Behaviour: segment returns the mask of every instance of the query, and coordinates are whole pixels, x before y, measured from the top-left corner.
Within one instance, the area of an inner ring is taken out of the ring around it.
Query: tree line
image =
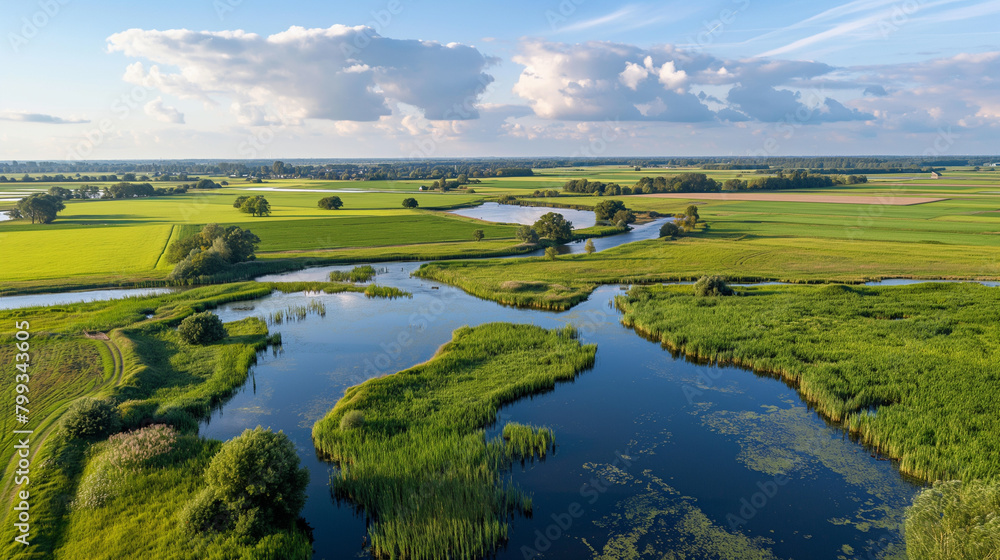
[[[713,179],[702,173],[685,173],[670,177],[662,176],[640,178],[633,186],[622,186],[616,183],[608,183],[583,179],[573,179],[564,184],[563,191],[567,193],[609,196],[668,193],[698,193],[727,191],[799,189],[829,187],[839,185],[867,183],[867,177],[854,175],[848,176],[837,176],[813,174],[800,170],[789,173],[779,172],[774,176],[745,179],[730,179],[723,182]]]

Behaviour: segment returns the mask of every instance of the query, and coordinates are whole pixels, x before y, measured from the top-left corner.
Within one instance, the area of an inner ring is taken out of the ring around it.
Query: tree
[[[269,202],[262,195],[257,195],[245,200],[240,206],[240,210],[245,213],[249,213],[253,216],[268,216],[271,212],[271,208]]]
[[[698,207],[695,205],[689,205],[685,210],[684,214],[688,217],[693,217],[696,221],[701,219],[698,212]]]
[[[294,445],[284,433],[265,430],[258,426],[225,443],[211,461],[205,472],[207,486],[185,512],[185,520],[189,528],[199,531],[232,527],[240,537],[259,538],[275,530],[285,530],[293,528],[305,501],[309,475],[308,469],[302,468]]]
[[[117,409],[108,401],[85,397],[74,402],[62,417],[62,429],[72,438],[88,439],[93,438],[99,438],[118,431],[120,427],[120,416]]]
[[[201,179],[195,186],[195,188],[200,189],[206,189],[219,188],[218,184],[211,180],[206,178],[207,179]]]
[[[49,187],[48,194],[61,200],[64,200],[72,198],[72,192],[68,189],[58,186]]]
[[[405,208],[418,208],[418,201],[414,198],[410,197],[403,200],[402,205]]]
[[[557,243],[564,243],[572,239],[573,235],[572,230],[572,223],[568,221],[559,213],[550,212],[545,214],[535,223],[533,227],[540,237],[552,240]]]
[[[592,240],[588,238],[586,242],[584,247],[585,251],[588,255],[593,253],[597,251]]]
[[[675,222],[671,220],[667,220],[661,227],[658,235],[662,238],[667,238],[674,239],[680,235],[681,231]]]
[[[223,340],[227,335],[226,330],[220,318],[213,313],[207,311],[187,316],[180,324],[178,328],[178,332],[182,339],[189,344],[196,345],[204,345]]]
[[[545,249],[545,256],[551,260],[556,260],[558,253],[558,252],[555,248],[550,246]]]
[[[615,213],[611,221],[619,227],[626,227],[627,225],[635,222],[636,218],[633,212],[629,210],[625,209],[626,210],[620,210]]]
[[[517,239],[524,243],[534,244],[539,242],[539,238],[538,234],[530,225],[523,225],[518,228],[516,235]]]
[[[245,201],[249,199],[251,197],[244,195],[237,197],[234,202],[233,205],[234,208],[240,209]]]
[[[720,296],[729,296],[735,293],[726,283],[722,277],[716,276],[703,276],[694,284],[694,294],[699,297]]]
[[[329,196],[331,197],[326,197],[319,200],[318,205],[319,208],[329,210],[333,209],[334,210],[339,209],[343,206],[343,202],[339,196]]]
[[[272,173],[275,175],[282,175],[285,170],[285,164],[280,161],[275,161],[272,165]]]
[[[618,200],[603,200],[594,207],[595,216],[597,220],[611,220],[618,211],[626,210],[625,204]]]
[[[17,209],[20,215],[26,218],[30,218],[32,224],[36,223],[48,224],[55,220],[58,212],[65,209],[64,203],[58,198],[49,194],[41,193],[35,193],[26,198],[20,200],[17,204]]]
[[[484,232],[482,229],[478,229],[473,231],[473,239],[478,242],[482,240],[485,236]]]

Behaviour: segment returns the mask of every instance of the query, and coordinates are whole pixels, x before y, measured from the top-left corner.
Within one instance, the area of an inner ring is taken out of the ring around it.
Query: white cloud
[[[151,65],[136,61],[127,68],[124,80],[183,98],[199,99],[212,107],[224,97],[241,124],[256,124],[267,122],[298,123],[305,119],[373,121],[391,113],[390,101],[399,101],[419,108],[429,120],[456,120],[477,118],[477,98],[494,79],[483,71],[497,61],[471,47],[453,43],[446,45],[433,42],[384,38],[368,27],[336,25],[326,29],[295,28],[266,37],[242,31],[200,32],[181,29],[164,31],[132,29],[108,37],[108,50],[147,60]]]
[[[808,106],[798,100],[797,84],[822,76],[846,88],[856,88],[855,83],[837,78],[834,74],[838,69],[822,63],[807,61],[755,59],[741,60],[722,60],[706,54],[684,51],[668,45],[645,49],[627,44],[596,42],[572,45],[533,41],[522,44],[521,53],[513,59],[525,67],[513,91],[527,100],[537,116],[549,119],[592,121],[600,120],[692,122],[760,120],[768,123],[783,120],[790,115],[809,113],[809,122],[827,122],[841,120],[870,120],[872,115],[856,111],[825,95]],[[697,90],[699,86],[729,90],[728,103]],[[705,102],[724,106],[713,109]]]
[[[146,114],[162,122],[178,124],[184,124],[185,120],[184,114],[172,106],[165,106],[162,97],[158,97],[145,105],[144,109]]]
[[[76,118],[64,118],[46,114],[19,112],[0,112],[0,121],[7,121],[33,123],[56,124],[76,124],[89,123],[89,120]]]

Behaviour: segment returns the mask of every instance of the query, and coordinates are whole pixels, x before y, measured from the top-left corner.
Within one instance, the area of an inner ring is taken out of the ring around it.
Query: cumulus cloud
[[[537,116],[550,119],[694,122],[755,120],[774,123],[792,115],[809,113],[811,122],[867,120],[873,116],[849,107],[825,94],[809,104],[802,103],[800,90],[819,77],[833,75],[838,69],[821,62],[765,59],[723,60],[707,54],[685,51],[666,45],[646,49],[626,44],[598,42],[571,45],[530,40],[513,60],[525,67],[513,91],[527,100]],[[728,89],[728,98],[724,101],[699,89],[705,87]],[[832,82],[847,88],[856,88],[855,84],[830,78]]]
[[[162,97],[158,97],[145,105],[144,109],[146,114],[153,117],[162,122],[178,124],[184,124],[185,120],[184,114],[172,106],[165,106]]]
[[[15,112],[0,112],[0,120],[5,121],[52,124],[76,124],[89,123],[90,121],[85,119],[69,118],[63,118],[51,115],[35,113]]]
[[[291,28],[286,31],[265,37],[244,31],[200,32],[181,29],[164,31],[132,29],[108,37],[108,50],[148,61],[132,63],[125,72],[124,80],[183,98],[196,99],[213,106],[225,99],[241,123],[298,122],[306,118],[340,121],[374,121],[391,114],[391,102],[398,101],[418,108],[430,120],[457,120],[478,118],[477,100],[494,78],[484,71],[497,62],[471,46],[381,37],[370,27],[337,25],[324,29]]]

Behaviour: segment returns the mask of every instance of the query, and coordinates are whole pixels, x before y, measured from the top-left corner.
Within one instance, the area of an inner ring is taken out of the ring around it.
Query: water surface
[[[448,212],[461,216],[493,222],[532,225],[543,215],[550,212],[562,214],[564,218],[572,223],[575,230],[594,226],[597,221],[593,212],[562,208],[535,207],[501,204],[490,202],[475,207],[458,209]]]
[[[544,548],[543,558],[596,558],[613,551],[673,550],[697,559],[706,550],[721,550],[723,554],[772,554],[776,558],[853,558],[899,538],[893,531],[917,487],[903,480],[889,461],[880,460],[813,413],[785,383],[740,369],[691,364],[621,326],[611,301],[622,287],[605,285],[572,311],[556,313],[506,307],[475,298],[453,287],[408,276],[419,263],[383,264],[377,282],[411,291],[414,299],[370,300],[359,294],[276,294],[254,301],[228,304],[216,310],[225,321],[260,315],[316,299],[326,304],[326,315],[270,327],[283,334],[283,351],[264,355],[245,386],[201,426],[203,436],[227,440],[256,425],[283,430],[295,443],[312,476],[304,515],[316,531],[316,558],[366,557],[361,547],[366,521],[349,505],[331,499],[329,481],[332,466],[317,458],[311,440],[311,425],[331,409],[347,388],[369,378],[397,371],[429,359],[456,327],[498,321],[536,324],[548,328],[575,324],[584,343],[598,343],[596,365],[573,382],[505,408],[491,436],[508,420],[550,426],[555,432],[559,449],[548,460],[515,467],[511,480],[534,496],[534,515],[513,522],[510,541],[498,558],[518,559]],[[296,280],[324,274],[330,267],[268,278]],[[569,511],[579,514],[563,528]]]

